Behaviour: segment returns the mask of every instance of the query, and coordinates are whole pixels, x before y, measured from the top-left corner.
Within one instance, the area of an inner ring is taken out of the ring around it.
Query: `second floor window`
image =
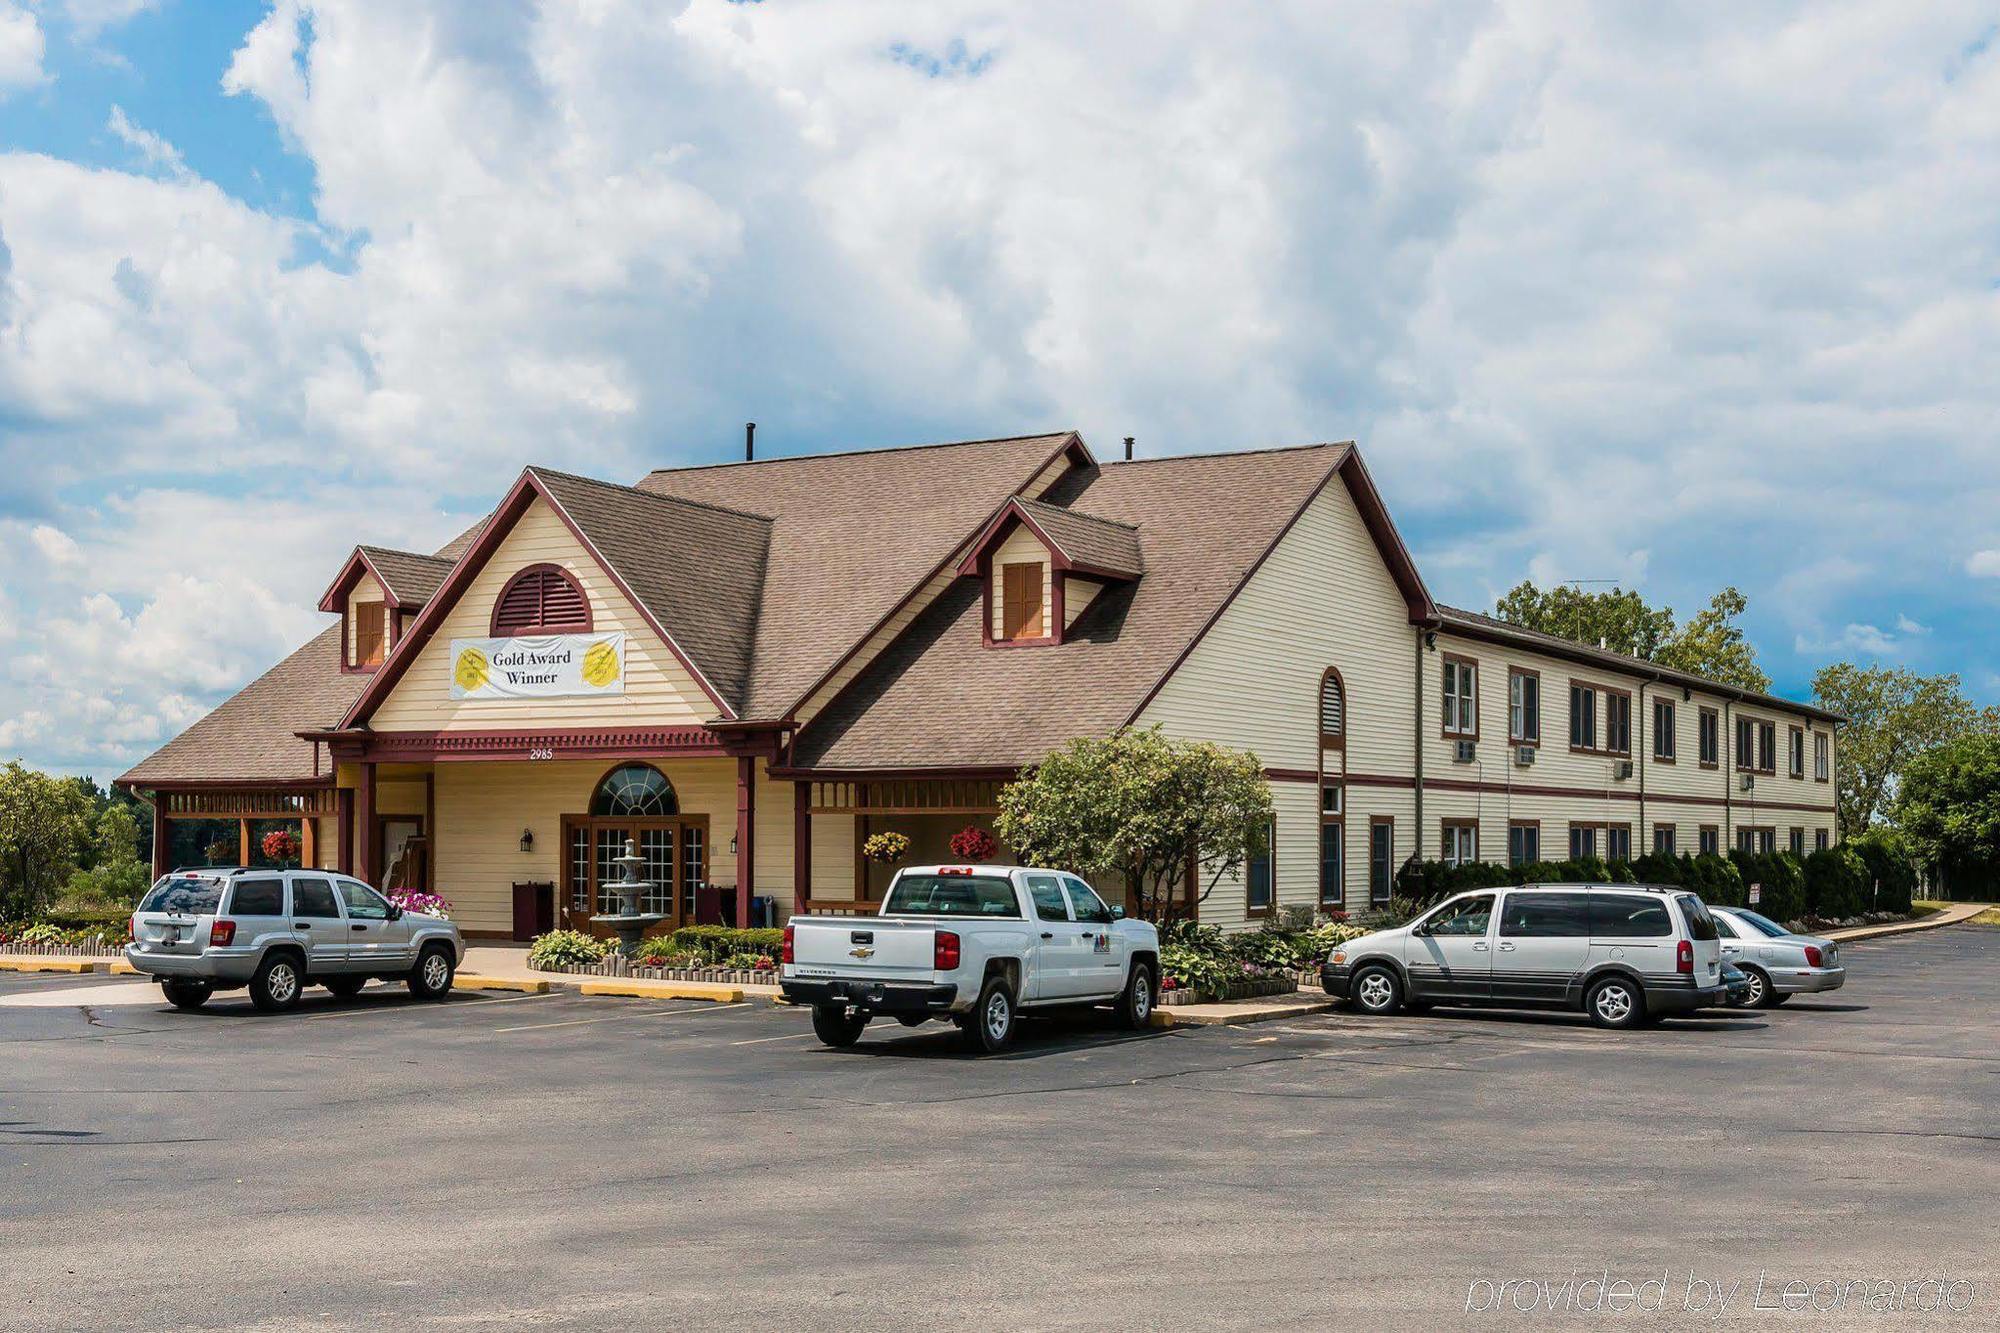
[[[387,644],[385,603],[377,601],[355,602],[350,609],[353,625],[353,655],[351,665],[358,667],[379,666],[384,659]]]
[[[1607,693],[1605,697],[1605,750],[1619,754],[1629,754],[1631,749],[1630,738],[1631,696],[1623,693]]]
[[[1702,708],[1698,715],[1698,762],[1705,767],[1717,767],[1719,763],[1719,715],[1714,709]]]
[[[1582,749],[1596,749],[1596,691],[1592,687],[1572,685],[1570,689],[1570,746]]]
[[[1814,779],[1823,782],[1829,780],[1829,737],[1824,733],[1815,732],[1814,737]]]
[[[1796,779],[1803,779],[1805,775],[1805,732],[1799,728],[1791,728],[1789,735],[1789,775]]]
[[[1539,676],[1516,671],[1509,674],[1509,739],[1517,743],[1534,744],[1539,742]]]
[[[1476,664],[1459,659],[1447,658],[1443,660],[1443,730],[1452,735],[1474,736],[1477,732],[1476,697]]]
[[[1656,759],[1671,762],[1676,756],[1675,704],[1667,700],[1655,700],[1653,707],[1653,754]]]
[[[1776,773],[1776,723],[1764,722],[1759,724],[1757,731],[1758,753],[1757,770],[1766,773]]]

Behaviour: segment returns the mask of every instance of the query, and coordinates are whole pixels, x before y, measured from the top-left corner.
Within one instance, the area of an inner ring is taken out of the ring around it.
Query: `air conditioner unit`
[[[1454,762],[1461,763],[1472,763],[1476,757],[1476,743],[1469,740],[1460,740],[1455,742],[1454,755]]]
[[[1522,745],[1515,748],[1515,762],[1518,767],[1530,767],[1535,763],[1537,755],[1537,748],[1533,746]]]
[[[1628,780],[1633,776],[1634,770],[1633,762],[1629,760],[1615,762],[1614,769],[1614,780]]]
[[[1753,790],[1755,786],[1755,774],[1745,773],[1740,775],[1740,789],[1747,792]]]

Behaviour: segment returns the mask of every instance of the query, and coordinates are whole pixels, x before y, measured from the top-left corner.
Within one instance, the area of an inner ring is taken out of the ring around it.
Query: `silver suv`
[[[1366,935],[1334,948],[1321,969],[1325,991],[1375,1015],[1432,1003],[1581,1009],[1600,1027],[1627,1027],[1667,1013],[1717,1006],[1725,1002],[1717,926],[1699,896],[1671,886],[1554,884],[1485,889],[1459,893],[1402,927]]]
[[[449,920],[404,911],[358,880],[325,871],[180,870],[162,877],[143,898],[131,921],[133,938],[124,955],[135,968],[160,980],[166,999],[180,1009],[197,1009],[216,991],[247,987],[254,1006],[266,1012],[292,1008],[307,984],[319,984],[341,997],[353,996],[372,978],[403,980],[418,998],[441,999],[448,993],[465,949],[461,933]]]

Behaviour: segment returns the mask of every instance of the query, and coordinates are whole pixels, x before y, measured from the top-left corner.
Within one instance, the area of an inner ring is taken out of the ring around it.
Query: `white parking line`
[[[373,1005],[363,1008],[347,1008],[302,1014],[301,1018],[314,1020],[375,1015],[394,1012],[437,1012],[441,1006],[412,1000],[406,1003]],[[451,1009],[535,1000],[555,999],[553,993],[515,995],[490,999],[465,999],[447,1002],[444,1008]]]
[[[600,1017],[561,1021],[550,1023],[512,1026],[493,1029],[494,1033],[509,1033],[605,1023],[609,1022],[681,1016],[749,1007],[748,1002],[736,1002],[715,1005],[707,1009],[656,1010],[643,1013],[611,1015]]]
[[[808,1032],[804,1032],[730,1042],[731,1046],[744,1046],[779,1041],[816,1039],[815,1034]]]

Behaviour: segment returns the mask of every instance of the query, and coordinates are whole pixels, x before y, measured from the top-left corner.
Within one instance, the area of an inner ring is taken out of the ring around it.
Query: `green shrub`
[[[606,955],[608,945],[595,937],[576,930],[558,929],[536,937],[531,942],[527,957],[531,968],[543,970],[557,970],[600,963]]]
[[[1214,951],[1187,944],[1161,943],[1160,962],[1163,979],[1171,978],[1177,988],[1216,993],[1241,975],[1241,964],[1221,951]]]
[[[1228,940],[1230,951],[1239,961],[1273,969],[1289,969],[1297,966],[1300,958],[1299,934],[1270,929],[1239,933]]]
[[[1837,919],[1855,916],[1868,909],[1869,893],[1868,873],[1859,855],[1846,847],[1836,847],[1810,853],[1801,863],[1806,914],[1821,919]]]
[[[1917,877],[1914,862],[1903,839],[1893,830],[1877,827],[1840,844],[1859,858],[1862,868],[1864,898],[1870,910],[1908,914],[1917,886]]]
[[[775,960],[781,955],[784,931],[776,928],[741,929],[716,925],[699,925],[681,928],[664,937],[669,953],[699,955],[705,965],[721,965],[734,954],[760,955]]]
[[[1749,886],[1755,884],[1762,886],[1757,911],[1783,924],[1801,919],[1807,911],[1803,871],[1798,860],[1786,852],[1755,853],[1732,850],[1728,855],[1743,881],[1746,906]]]

